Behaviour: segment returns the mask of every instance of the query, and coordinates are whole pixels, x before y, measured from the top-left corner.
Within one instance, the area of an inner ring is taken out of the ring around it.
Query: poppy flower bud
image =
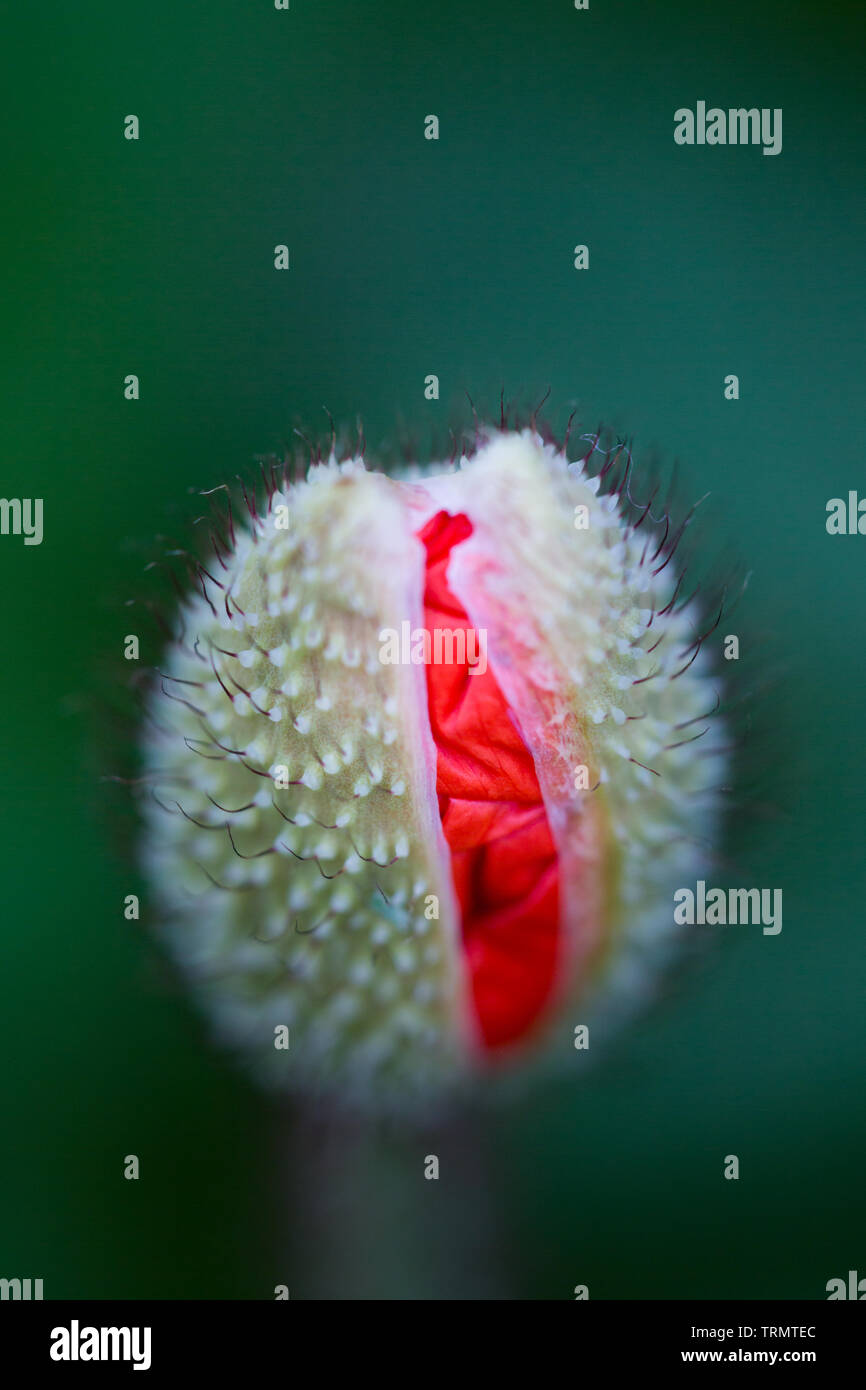
[[[375,1102],[435,1091],[568,1041],[591,1003],[642,991],[674,937],[672,891],[700,871],[702,845],[714,833],[723,759],[695,737],[715,702],[697,617],[678,597],[670,529],[613,492],[533,431],[494,430],[460,464],[395,478],[333,457],[270,495],[188,602],[152,702],[155,725],[145,753],[155,796],[147,813],[146,860],[166,910],[165,938],[221,1036],[237,1047],[261,1078],[287,1088],[333,1090]]]

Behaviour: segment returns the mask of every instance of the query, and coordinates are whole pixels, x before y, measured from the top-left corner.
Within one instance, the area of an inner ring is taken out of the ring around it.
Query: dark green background
[[[221,482],[304,426],[363,418],[370,455],[394,443],[400,426],[421,442],[466,418],[465,392],[488,411],[505,395],[531,405],[551,385],[550,420],[560,428],[574,404],[586,428],[600,420],[633,433],[636,453],[680,460],[685,495],[706,492],[707,536],[740,556],[753,577],[737,622],[759,675],[766,654],[785,671],[765,700],[778,735],[763,776],[785,816],[733,826],[756,882],[785,891],[782,936],[737,928],[715,961],[640,1024],[585,1081],[554,1081],[481,1121],[506,1294],[561,1299],[585,1281],[593,1298],[823,1297],[827,1279],[866,1265],[864,1081],[863,538],[826,536],[826,499],[866,485],[864,470],[862,7],[858,5],[614,3],[500,3],[294,0],[287,14],[267,0],[20,7],[4,27],[4,134],[2,495],[44,497],[45,543],[0,537],[3,887],[0,1276],[43,1277],[46,1297],[265,1297],[285,1281],[296,1298],[328,1286],[307,1281],[303,1243],[273,1197],[275,1150],[269,1108],[203,1043],[198,1025],[137,924],[122,920],[123,895],[147,890],[112,826],[124,798],[103,782],[121,640],[134,627],[124,601],[151,593],[143,565],[197,508],[187,491]],[[464,1292],[461,1211],[474,1195],[421,1181],[417,1142],[400,1135],[359,1147],[382,1208],[333,1272],[332,1290],[400,1297]],[[676,147],[673,111],[697,103],[784,108],[784,149]],[[416,1204],[435,1203],[443,1255],[432,1273],[423,1246],[403,1258],[388,1194],[398,1185]],[[351,1200],[355,1158],[347,1151],[345,1173],[286,1173],[287,1187],[334,1180]],[[142,1158],[140,1182],[122,1180],[124,1154]],[[740,1182],[722,1180],[723,1155],[740,1155]],[[273,270],[273,245],[290,245],[291,271]],[[141,376],[140,402],[122,399],[126,373]],[[438,373],[443,400],[424,401],[423,378]],[[590,245],[590,271],[573,270],[575,243]],[[422,139],[426,113],[441,118],[439,143]],[[723,400],[726,373],[740,375],[740,401]],[[140,116],[141,140],[123,139],[125,114]]]

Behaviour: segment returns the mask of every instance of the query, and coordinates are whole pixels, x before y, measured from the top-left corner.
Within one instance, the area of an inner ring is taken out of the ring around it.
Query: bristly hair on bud
[[[520,428],[503,411],[496,426],[478,423],[444,463],[375,469],[362,442],[339,458],[333,426],[329,446],[308,445],[309,458],[262,458],[258,487],[213,489],[222,515],[199,519],[209,538],[209,556],[182,555],[189,577],[147,693],[142,775],[143,863],[160,903],[162,938],[220,1040],[233,1047],[260,1081],[279,1090],[331,1094],[378,1109],[405,1108],[566,1057],[576,1025],[596,1020],[602,1032],[653,989],[682,944],[672,916],[672,891],[713,862],[729,780],[731,718],[711,646],[726,606],[690,592],[679,550],[695,509],[676,522],[656,490],[637,497],[630,445],[583,432],[579,457],[568,460],[574,429],[559,443],[532,418]]]

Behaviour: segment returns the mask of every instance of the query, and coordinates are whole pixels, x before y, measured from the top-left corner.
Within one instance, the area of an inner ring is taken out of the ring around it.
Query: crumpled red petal
[[[553,990],[560,948],[559,873],[558,858],[531,755],[490,667],[471,675],[468,662],[426,664],[429,716],[437,753],[437,791],[444,834],[450,849],[454,884],[462,915],[462,934],[477,1020],[485,1047],[493,1050],[524,1039],[540,1019]],[[473,630],[467,613],[448,586],[447,572],[451,549],[473,533],[468,517],[440,511],[417,533],[427,552],[423,619],[431,635],[436,629]]]

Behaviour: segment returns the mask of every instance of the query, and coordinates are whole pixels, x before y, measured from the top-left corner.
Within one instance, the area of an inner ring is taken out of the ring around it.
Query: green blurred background
[[[46,1297],[270,1298],[278,1281],[304,1295],[569,1297],[578,1282],[595,1298],[823,1298],[827,1279],[866,1266],[864,1080],[863,538],[826,535],[825,502],[864,483],[862,6],[742,1],[720,5],[541,2],[408,4],[254,0],[123,6],[91,2],[16,12],[5,24],[4,130],[2,495],[44,497],[46,538],[39,548],[2,536],[3,882],[0,1276],[43,1277]],[[488,412],[505,396],[532,406],[550,385],[549,421],[560,429],[574,405],[586,429],[602,420],[633,435],[636,455],[679,459],[685,496],[709,491],[707,533],[753,571],[735,630],[784,669],[762,713],[778,732],[762,776],[783,817],[737,822],[731,842],[759,884],[784,888],[783,934],[734,928],[718,955],[583,1077],[560,1077],[475,1120],[479,1164],[435,1185],[420,1178],[427,1136],[349,1134],[320,1166],[299,1110],[278,1116],[214,1053],[139,924],[123,921],[123,895],[145,892],[125,837],[112,834],[125,795],[101,781],[118,735],[107,716],[131,599],[151,593],[144,565],[198,510],[188,491],[229,479],[303,425],[315,433],[362,415],[370,457],[406,432],[421,442],[467,419],[466,392]],[[676,147],[672,113],[696,103],[784,108],[784,149]],[[303,1193],[327,1204],[354,1210],[312,1271]],[[465,1215],[484,1204],[495,1278],[467,1277]],[[125,1154],[140,1155],[141,1181],[122,1180]],[[722,1180],[725,1154],[740,1155],[740,1182]],[[290,245],[291,270],[273,270],[273,246]],[[574,244],[590,245],[590,270],[573,269]],[[141,400],[124,401],[123,378],[140,375]],[[424,400],[426,374],[440,376],[442,400]],[[726,373],[740,376],[740,401],[723,399]],[[428,113],[442,122],[438,143],[422,138]],[[139,142],[122,138],[128,113],[142,122]]]

